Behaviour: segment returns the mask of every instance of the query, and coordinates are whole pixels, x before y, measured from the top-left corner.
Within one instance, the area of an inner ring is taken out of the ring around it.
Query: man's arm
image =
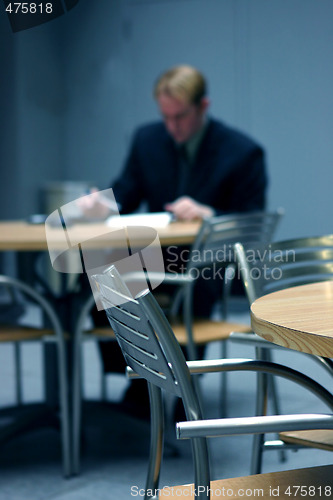
[[[165,205],[165,209],[170,212],[174,214],[177,219],[184,220],[202,219],[206,218],[211,217],[215,214],[215,210],[211,207],[207,205],[201,204],[192,198],[187,196],[183,196],[172,202]]]

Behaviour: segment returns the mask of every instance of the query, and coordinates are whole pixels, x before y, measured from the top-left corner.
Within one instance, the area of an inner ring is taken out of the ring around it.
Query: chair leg
[[[268,394],[272,401],[272,405],[274,413],[278,415],[279,413],[280,415],[280,407],[279,400],[277,392],[277,387],[275,377],[269,374],[267,380],[268,384],[267,388],[268,390]],[[266,351],[262,357],[265,361],[273,362],[273,358],[269,349],[266,349]]]
[[[265,415],[267,411],[267,375],[263,373],[257,373],[256,401],[256,415]],[[262,465],[262,457],[264,440],[265,434],[257,434],[253,436],[252,454],[250,474],[260,474]],[[262,356],[262,350],[257,350],[257,357],[260,359]],[[258,351],[260,353],[258,356]]]
[[[65,477],[70,477],[72,473],[71,447],[70,430],[69,404],[68,397],[68,381],[67,374],[66,353],[64,339],[58,339],[58,361],[60,402],[61,422],[62,445],[63,453],[63,468]]]
[[[281,415],[277,386],[276,380],[273,376],[269,375],[267,380],[268,386],[268,393],[272,400],[273,413],[277,415]],[[287,458],[284,450],[279,450],[280,461],[285,462]],[[265,358],[266,360],[271,362],[272,361],[272,357],[271,353],[269,349],[268,348],[266,354]]]
[[[221,406],[220,413],[222,418],[226,418],[227,416],[227,403],[228,405],[227,398],[228,397],[227,390],[227,372],[222,372],[221,375]],[[228,356],[227,341],[223,341],[222,344],[221,353],[221,357],[225,360]]]
[[[200,491],[198,487],[197,498],[204,500],[210,500],[210,480],[209,459],[208,452],[207,443],[206,439],[202,438],[192,439],[192,453],[194,464],[195,485],[200,485]]]
[[[159,479],[163,453],[164,431],[164,410],[161,389],[150,383],[148,383],[149,394],[150,398],[151,418],[150,454],[146,482],[146,491],[144,499],[149,500],[158,499],[152,493],[158,490]]]
[[[80,454],[81,432],[82,408],[82,362],[81,339],[75,338],[73,348],[73,364],[72,397],[72,469],[73,475],[78,475],[80,471]]]
[[[101,399],[102,401],[106,401],[107,399],[107,375],[104,371],[102,366],[101,371]]]
[[[256,434],[253,438],[252,450],[251,467],[250,474],[252,475],[259,474],[261,473],[262,465],[262,456],[264,441],[264,435],[262,434]]]
[[[15,370],[16,388],[15,393],[16,391],[16,397],[17,405],[21,405],[22,403],[22,375],[21,354],[21,346],[20,342],[14,342],[14,356]]]

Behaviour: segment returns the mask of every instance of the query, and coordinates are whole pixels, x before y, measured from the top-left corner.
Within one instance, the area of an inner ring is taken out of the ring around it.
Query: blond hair
[[[201,100],[206,94],[206,82],[204,77],[198,70],[191,66],[187,65],[180,65],[172,68],[163,73],[158,79],[154,87],[154,97],[157,98],[162,94],[177,98],[195,104],[199,104]]]

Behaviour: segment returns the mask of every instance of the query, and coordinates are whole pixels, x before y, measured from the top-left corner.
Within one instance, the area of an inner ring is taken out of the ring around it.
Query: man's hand
[[[78,207],[80,208],[84,216],[94,219],[105,218],[109,216],[112,212],[110,204],[112,203],[112,200],[108,200],[105,196],[101,195],[99,191],[94,187],[89,194],[78,199],[77,202]]]
[[[164,208],[168,211],[174,214],[177,219],[184,220],[188,220],[201,219],[213,216],[215,211],[207,205],[200,204],[190,197],[184,196],[175,200],[174,202],[166,204]]]

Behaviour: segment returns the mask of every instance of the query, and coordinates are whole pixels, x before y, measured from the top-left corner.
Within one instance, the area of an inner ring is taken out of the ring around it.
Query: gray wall
[[[23,217],[39,208],[39,196],[40,186],[48,179],[60,179],[64,176],[63,161],[65,140],[64,125],[66,118],[66,100],[64,80],[64,54],[62,49],[60,24],[55,22],[15,34],[11,33],[8,20],[1,11],[0,29],[1,57],[1,102],[1,146],[0,151],[1,173],[1,198],[0,202],[1,218]]]
[[[133,129],[137,125],[158,116],[151,94],[152,83],[162,70],[175,63],[188,62],[201,68],[209,80],[212,114],[252,135],[266,147],[270,176],[269,207],[283,206],[287,212],[278,236],[288,237],[332,232],[333,130],[333,67],[331,49],[333,45],[333,0],[269,0],[100,0],[96,2],[80,0],[79,4],[66,15],[42,26],[12,35],[6,17],[1,13],[1,85],[3,105],[1,115],[1,218],[22,217],[38,209],[38,192],[46,182],[58,180],[88,180],[102,188],[109,185],[121,168]]]

